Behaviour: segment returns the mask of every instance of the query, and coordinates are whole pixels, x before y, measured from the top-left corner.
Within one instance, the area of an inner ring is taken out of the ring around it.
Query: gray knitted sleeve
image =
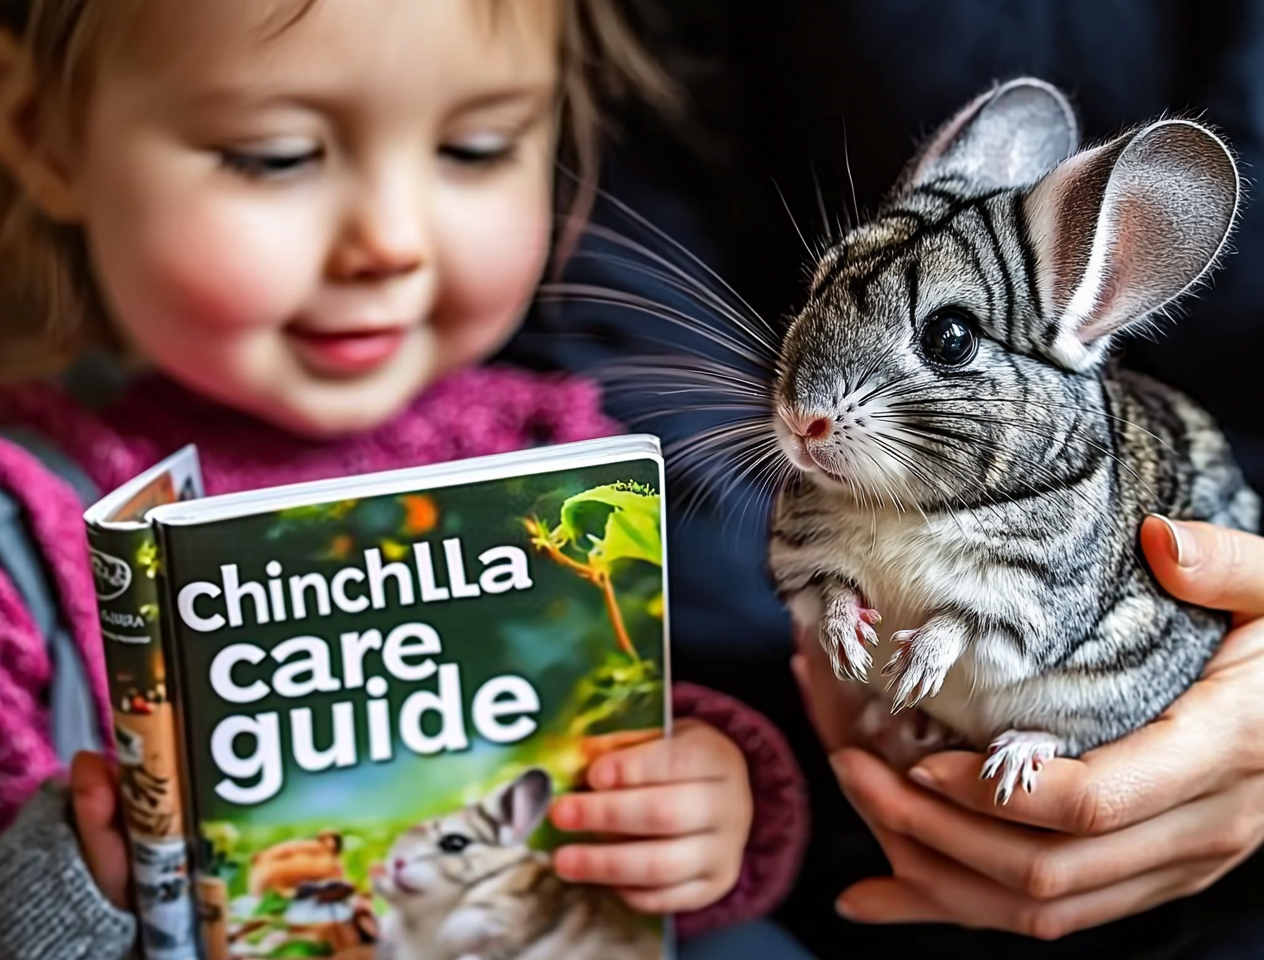
[[[135,918],[113,907],[100,893],[80,854],[77,840],[67,818],[67,798],[64,788],[50,781],[26,804],[13,826],[0,835],[0,960],[125,960],[131,956],[136,935]]]

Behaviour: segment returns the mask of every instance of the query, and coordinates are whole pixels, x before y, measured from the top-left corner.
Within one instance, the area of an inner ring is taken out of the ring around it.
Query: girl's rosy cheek
[[[478,230],[466,225],[459,237],[459,248],[445,266],[449,275],[442,280],[450,302],[459,303],[467,316],[493,318],[516,317],[539,283],[548,256],[549,224],[547,210],[524,204],[505,213],[492,231],[488,230],[485,221]]]
[[[292,256],[285,256],[286,244],[266,230],[241,229],[241,225],[210,220],[200,229],[190,230],[185,244],[164,243],[151,252],[156,275],[164,279],[159,285],[164,290],[175,320],[183,319],[200,325],[225,328],[273,326],[280,327],[294,319],[304,300],[305,280],[309,272],[301,261],[303,251],[291,245]]]

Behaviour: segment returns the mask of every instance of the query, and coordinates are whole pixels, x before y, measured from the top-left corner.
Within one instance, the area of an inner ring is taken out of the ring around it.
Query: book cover
[[[615,960],[658,960],[666,955],[664,922],[629,911],[611,890],[565,883],[552,872],[548,853],[564,840],[545,817],[554,796],[583,787],[584,769],[600,752],[670,730],[661,458],[641,437],[623,450],[603,441],[431,468],[330,485],[302,485],[269,497],[218,498],[154,510],[166,665],[179,722],[183,810],[200,910],[199,948],[206,958],[389,957],[398,960],[534,957]]]

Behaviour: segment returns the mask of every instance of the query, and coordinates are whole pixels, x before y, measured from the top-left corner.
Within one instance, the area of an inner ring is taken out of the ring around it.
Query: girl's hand
[[[1255,851],[1264,836],[1264,697],[1264,539],[1203,524],[1179,524],[1180,551],[1162,520],[1146,520],[1141,541],[1155,576],[1173,595],[1204,606],[1235,611],[1234,628],[1200,680],[1154,723],[1077,760],[1057,759],[1046,766],[1033,794],[1017,793],[1004,808],[993,804],[991,787],[978,779],[982,757],[974,753],[945,752],[925,759],[911,773],[925,788],[908,781],[874,758],[855,750],[840,750],[832,758],[847,796],[873,829],[892,864],[894,876],[864,880],[844,892],[839,907],[856,920],[871,922],[945,922],[1001,929],[1048,939],[1099,925],[1205,889]]]
[[[102,894],[118,909],[128,909],[129,863],[125,838],[118,818],[119,808],[117,770],[105,758],[93,753],[81,752],[73,758],[70,774],[73,819],[83,857]]]
[[[745,757],[737,746],[718,730],[700,721],[680,720],[673,736],[606,753],[592,763],[587,776],[592,792],[561,796],[551,810],[551,820],[559,829],[611,835],[613,843],[564,845],[554,853],[555,870],[566,880],[615,886],[632,907],[648,913],[672,913],[699,910],[717,901],[732,889],[738,878],[751,825],[753,802]]]

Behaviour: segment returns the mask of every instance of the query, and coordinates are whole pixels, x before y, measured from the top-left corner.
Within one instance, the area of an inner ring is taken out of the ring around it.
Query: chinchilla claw
[[[875,626],[882,624],[882,615],[875,609],[870,608],[858,607],[857,612],[862,623]]]
[[[869,669],[872,665],[872,658],[867,648],[878,645],[879,638],[872,625],[881,622],[881,617],[876,610],[863,607],[855,603],[846,603],[825,616],[821,625],[821,641],[830,659],[835,675],[841,680],[855,680],[867,683]]]
[[[886,688],[888,692],[894,690],[892,701],[892,714],[913,707],[924,698],[934,696],[940,691],[953,662],[953,657],[945,654],[944,645],[937,643],[934,631],[901,630],[894,633],[891,638],[896,647],[896,651],[880,673],[890,679]]]
[[[982,780],[998,776],[995,803],[1005,806],[1019,785],[1029,794],[1034,790],[1036,775],[1045,763],[1057,756],[1063,749],[1062,741],[1050,734],[1038,731],[1026,731],[1010,730],[997,737],[990,746],[980,774]]]

